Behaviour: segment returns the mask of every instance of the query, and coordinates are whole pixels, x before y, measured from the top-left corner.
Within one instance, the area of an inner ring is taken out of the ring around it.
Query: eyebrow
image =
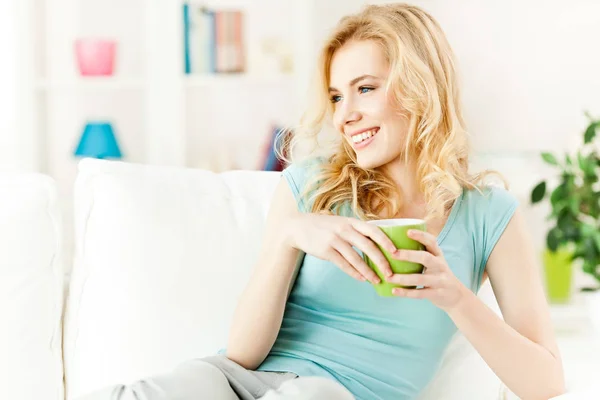
[[[371,78],[379,79],[375,76],[366,74],[355,78],[350,81],[350,86],[353,86],[364,79]],[[329,92],[339,91],[339,90],[333,87],[329,87]]]

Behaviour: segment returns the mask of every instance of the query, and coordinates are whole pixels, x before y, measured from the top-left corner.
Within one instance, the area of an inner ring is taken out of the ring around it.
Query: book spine
[[[205,10],[204,13],[204,19],[206,23],[206,49],[208,56],[207,68],[209,73],[213,73],[217,72],[216,63],[216,20],[215,11]]]
[[[190,5],[189,40],[191,71],[194,74],[200,74],[205,72],[203,65],[207,56],[203,52],[202,34],[203,24],[200,6],[194,5]]]
[[[224,29],[225,27],[225,17],[224,12],[218,10],[215,14],[215,54],[216,58],[215,67],[216,72],[225,72],[226,60],[226,55],[224,51],[224,45],[226,38]]]
[[[245,69],[245,63],[244,44],[243,42],[244,38],[243,31],[244,27],[243,23],[244,19],[241,11],[236,13],[235,18],[235,30],[234,41],[236,49],[236,72],[243,72]]]
[[[183,3],[183,22],[184,30],[183,34],[184,40],[184,70],[185,74],[191,74],[190,44],[190,7],[188,3]]]
[[[243,72],[245,63],[244,59],[243,30],[243,13],[240,11],[220,11],[216,13],[216,53],[217,57],[216,68],[217,72]]]

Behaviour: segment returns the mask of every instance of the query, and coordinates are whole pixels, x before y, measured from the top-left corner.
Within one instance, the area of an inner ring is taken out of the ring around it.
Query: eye
[[[336,103],[340,101],[341,100],[341,96],[339,95],[332,95],[330,99],[332,103]]]
[[[359,92],[362,93],[366,93],[371,91],[375,89],[374,87],[362,86],[359,87]]]

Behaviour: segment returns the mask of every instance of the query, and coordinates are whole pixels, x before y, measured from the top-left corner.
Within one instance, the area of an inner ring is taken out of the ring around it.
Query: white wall
[[[4,169],[11,167],[19,161],[15,159],[18,153],[15,151],[18,147],[16,142],[18,138],[15,134],[17,130],[16,125],[16,84],[15,80],[17,64],[15,58],[16,52],[16,44],[14,39],[16,31],[16,9],[13,2],[2,2],[0,5],[0,52],[8,56],[6,62],[0,63],[0,87],[4,89],[0,91],[0,166]]]
[[[0,52],[2,59],[0,66],[0,171],[35,171],[39,169],[42,162],[35,123],[30,106],[34,101],[30,89],[33,73],[33,47],[30,41],[31,34],[30,25],[27,16],[30,11],[28,3],[15,0],[2,0],[0,4]]]

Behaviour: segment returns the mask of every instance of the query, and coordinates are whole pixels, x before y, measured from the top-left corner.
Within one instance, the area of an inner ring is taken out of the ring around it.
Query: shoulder
[[[495,186],[482,186],[476,189],[464,191],[463,215],[463,219],[465,223],[474,236],[473,240],[481,245],[486,253],[486,257],[502,234],[517,210],[519,202],[515,196],[507,190],[501,187]]]
[[[312,176],[320,171],[320,166],[323,165],[324,160],[321,158],[309,158],[289,164],[282,172],[283,176],[298,189],[302,189],[309,179]]]
[[[502,187],[494,186],[483,186],[478,189],[466,191],[467,207],[467,211],[475,225],[473,228],[478,237],[476,241],[479,241],[483,251],[483,266],[487,261],[487,259],[517,210],[519,203],[516,197],[510,192]]]
[[[481,186],[476,189],[464,190],[463,195],[463,203],[461,207],[461,220],[465,230],[469,233],[470,240],[474,246],[476,278],[474,284],[478,290],[488,260],[493,250],[505,231],[518,208],[518,199],[506,189],[496,186]]]
[[[464,190],[464,200],[466,208],[472,213],[484,216],[489,215],[491,216],[511,211],[514,212],[519,203],[516,197],[506,189],[498,186],[487,185],[489,186],[481,186],[476,189]]]
[[[294,162],[286,167],[282,172],[283,177],[285,178],[292,192],[298,203],[298,205],[301,210],[306,209],[304,199],[308,193],[306,193],[308,186],[312,185],[313,179],[322,169],[322,167],[326,161],[323,157],[313,157],[302,161]]]

